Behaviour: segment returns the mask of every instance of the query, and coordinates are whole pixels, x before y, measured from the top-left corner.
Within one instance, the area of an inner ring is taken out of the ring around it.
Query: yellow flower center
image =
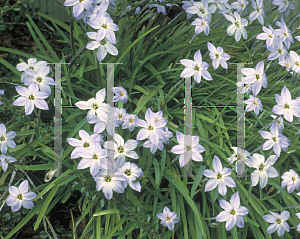
[[[299,66],[299,63],[297,62],[294,64],[297,66]]]
[[[5,141],[5,137],[3,135],[0,139],[1,141]]]
[[[274,37],[270,34],[269,37],[272,38]]]
[[[93,109],[98,109],[98,105],[97,104],[93,104]]]
[[[202,25],[205,25],[205,22],[202,22]]]
[[[263,171],[264,167],[264,165],[260,165],[259,167],[259,171]]]
[[[217,60],[219,57],[219,55],[217,53],[216,56]]]
[[[89,143],[85,142],[87,143],[84,143],[83,147],[84,145],[84,148],[88,148],[90,146]]]
[[[30,100],[34,100],[34,96],[32,95],[30,95],[29,98]]]
[[[170,217],[166,217],[166,220],[169,221],[170,221]]]
[[[247,88],[250,86],[247,84],[244,86]]]
[[[218,174],[217,177],[217,179],[221,179],[222,178],[222,174]]]
[[[241,158],[242,157],[238,154],[235,155],[235,156],[237,160],[240,160]]]
[[[107,25],[105,24],[103,24],[102,27],[106,29],[107,29]]]
[[[101,45],[105,45],[106,43],[105,39],[101,40],[100,43]]]
[[[283,2],[287,5],[289,3],[286,1]]]
[[[153,130],[153,126],[149,126],[148,129],[149,130]]]
[[[280,124],[280,122],[281,121],[277,120],[277,123]]]
[[[257,81],[260,77],[259,74],[257,74],[256,77]]]
[[[282,34],[285,36],[287,36],[287,34],[285,33]]]
[[[42,78],[41,77],[37,77],[37,81],[39,84],[42,80]]]
[[[241,7],[244,8],[246,6],[243,4],[241,4]]]
[[[276,140],[277,142],[276,137],[272,137],[273,141],[276,142]]]
[[[129,122],[132,123],[135,121],[132,119],[131,118]]]
[[[195,68],[196,71],[199,71],[200,69],[197,65]]]
[[[280,218],[279,220],[278,218],[276,221],[277,224],[280,224],[281,222]]]
[[[157,119],[154,120],[155,122],[159,120]]]
[[[282,54],[282,50],[280,49],[277,50],[279,54]]]
[[[239,27],[239,23],[237,22],[235,22],[235,26],[238,27]]]
[[[287,104],[285,104],[284,107],[285,109],[289,109],[289,105]]]
[[[130,176],[131,175],[131,171],[130,170],[126,170],[125,173],[125,175]]]
[[[111,182],[111,177],[105,177],[105,181],[107,182]]]
[[[124,93],[122,92],[121,91],[120,96],[124,96]]]
[[[28,68],[32,70],[33,70],[35,69],[31,66],[31,67]]]
[[[93,159],[98,159],[98,156],[97,155],[93,155]]]
[[[191,149],[190,145],[189,147],[188,145],[186,148],[187,151],[190,151]]]
[[[258,104],[257,101],[254,101],[253,104],[256,105]]]
[[[119,119],[123,118],[122,117],[122,115],[119,115]]]
[[[123,147],[119,147],[118,150],[119,153],[123,153],[124,152],[124,148]]]
[[[20,200],[24,199],[22,198],[24,197],[20,194],[16,197]]]
[[[235,215],[236,212],[232,209],[230,212],[231,215]]]
[[[202,9],[200,9],[200,12],[203,14],[205,14],[205,11]]]
[[[288,68],[290,66],[287,62],[286,65]]]
[[[296,178],[294,177],[292,177],[292,181],[296,181]]]

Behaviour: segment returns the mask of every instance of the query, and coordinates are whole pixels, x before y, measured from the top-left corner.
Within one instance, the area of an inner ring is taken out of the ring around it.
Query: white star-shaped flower
[[[219,47],[215,48],[215,46],[209,42],[207,42],[208,48],[210,52],[209,55],[212,60],[212,64],[215,70],[216,69],[219,67],[219,63],[225,69],[229,68],[226,61],[230,59],[230,57],[226,52],[225,54],[222,47]]]
[[[268,139],[263,145],[263,150],[267,150],[273,147],[274,151],[279,158],[282,147],[283,148],[284,148],[288,147],[290,143],[290,140],[289,140],[283,135],[278,132],[278,128],[274,126],[271,126],[270,128],[270,132],[264,131],[259,131],[259,132],[263,138]]]
[[[229,163],[231,164],[237,160],[241,160],[245,162],[245,161],[250,155],[250,153],[246,150],[244,150],[238,147],[231,147],[234,151],[234,153],[230,156],[232,157],[228,158]]]
[[[280,27],[279,31],[277,31],[281,33],[278,35],[282,38],[280,40],[284,42],[287,49],[289,49],[290,45],[290,43],[294,43],[293,36],[292,38],[291,32],[288,28],[285,22],[284,23],[284,18],[282,14],[281,21],[281,22],[278,21],[277,20],[276,25]]]
[[[25,85],[29,85],[35,82],[39,85],[40,91],[47,93],[49,95],[51,94],[51,90],[50,85],[56,85],[55,81],[50,77],[46,75],[48,75],[50,71],[50,67],[48,66],[44,66],[40,67],[36,70],[26,69],[27,77],[28,78],[24,79],[24,83]]]
[[[226,14],[223,14],[226,19],[232,23],[227,29],[227,33],[230,37],[231,36],[235,33],[235,39],[237,43],[240,39],[242,35],[244,39],[247,39],[247,32],[245,28],[248,24],[248,22],[245,18],[241,18],[239,14],[236,12],[234,12],[234,17]]]
[[[165,206],[163,212],[164,213],[159,213],[155,215],[161,220],[161,225],[166,226],[167,226],[169,230],[173,231],[174,227],[174,223],[175,225],[180,220],[175,212],[171,212],[168,207]]]
[[[240,228],[244,227],[244,221],[243,216],[244,216],[249,213],[249,211],[246,207],[242,206],[240,206],[240,199],[238,191],[237,193],[233,194],[230,200],[230,203],[222,199],[220,201],[220,207],[224,209],[225,210],[218,214],[217,218],[216,216],[216,221],[222,222],[226,221],[226,229],[227,231],[232,229],[235,225]]]
[[[94,141],[90,143],[92,144],[91,145],[88,150],[80,148],[82,149],[78,153],[82,159],[79,163],[77,169],[81,169],[90,168],[90,172],[92,176],[94,176],[98,173],[100,169],[107,169],[107,150],[101,148],[99,141]]]
[[[210,29],[209,21],[203,18],[196,18],[191,24],[191,25],[196,26],[195,29],[195,34],[199,34],[203,31],[206,36],[208,36]]]
[[[275,94],[275,98],[277,103],[278,104],[274,106],[272,112],[278,115],[284,115],[284,117],[287,121],[292,122],[293,120],[293,116],[300,117],[300,102],[295,101],[297,100],[293,100],[292,101],[290,92],[286,86],[284,86],[281,92],[281,96],[280,96],[277,94]]]
[[[283,187],[287,186],[287,191],[288,193],[292,193],[295,189],[299,190],[300,188],[300,179],[298,175],[295,171],[291,169],[289,172],[285,172],[282,176],[283,181],[281,185],[281,187]]]
[[[135,151],[133,151],[137,146],[139,144],[137,140],[134,140],[130,139],[125,143],[124,144],[124,140],[119,134],[115,133],[113,137],[115,142],[114,142],[113,146],[114,152],[114,159],[119,159],[123,161],[125,161],[125,156],[128,157],[135,159],[138,159],[139,157]],[[103,147],[110,149],[111,146],[109,145],[111,144],[107,143],[112,141],[106,141],[105,143],[104,141]]]
[[[278,128],[278,132],[281,133],[282,133],[282,132],[284,128],[284,123],[282,118],[281,117],[280,115],[279,118],[276,120],[272,121],[272,125],[273,127],[277,127]],[[278,118],[276,117],[278,116],[272,115],[270,116],[274,119]]]
[[[128,96],[126,90],[121,86],[117,87],[113,87],[112,90],[114,91],[115,95],[112,101],[113,102],[117,102],[121,101],[124,105],[127,102],[128,98]]]
[[[34,107],[35,106],[40,109],[45,110],[49,110],[48,106],[45,100],[43,100],[49,96],[47,93],[39,91],[37,82],[34,82],[29,85],[28,89],[24,87],[18,86],[16,86],[16,88],[17,92],[22,96],[17,99],[16,99],[13,105],[20,106],[25,106],[25,113],[26,115],[30,115],[33,111]]]
[[[267,88],[267,77],[265,73],[264,72],[264,61],[259,61],[261,62],[258,62],[255,69],[249,68],[245,68],[240,71],[246,76],[242,78],[243,83],[249,84],[253,84],[251,86],[253,94],[255,97],[260,91],[262,86],[265,88]]]
[[[179,160],[180,164],[180,168],[187,164],[190,160],[191,159],[198,162],[203,160],[201,153],[205,151],[205,148],[199,144],[199,138],[200,137],[196,136],[185,135],[177,131],[176,134],[179,145],[174,146],[171,150],[172,153],[176,154],[180,154]],[[185,140],[186,142],[186,147],[185,144]],[[186,158],[185,156],[186,153]]]
[[[106,17],[100,12],[96,13],[98,14],[96,18],[91,19],[87,22],[92,28],[97,29],[98,29],[97,36],[98,41],[100,41],[106,37],[107,37],[108,40],[114,44],[116,44],[116,40],[114,31],[118,31],[119,29],[119,27],[115,24],[114,24],[112,19],[110,17]]]
[[[122,129],[130,128],[129,129],[131,133],[137,125],[136,126],[136,121],[138,118],[138,116],[133,114],[128,114],[123,118],[123,122]]]
[[[290,9],[295,9],[295,7],[292,2],[292,0],[275,0],[271,3],[279,6],[278,11],[279,12],[285,12],[285,17],[287,17],[289,13]]]
[[[248,112],[254,110],[255,114],[258,115],[260,110],[261,112],[263,108],[263,107],[261,103],[261,100],[258,98],[254,96],[250,95],[250,99],[244,101],[247,105],[245,111],[246,112]]]
[[[259,180],[260,182],[260,186],[262,189],[267,185],[268,179],[269,178],[274,178],[279,176],[279,175],[275,168],[272,166],[276,161],[278,157],[274,155],[269,156],[269,157],[266,162],[264,156],[259,154],[254,153],[253,156],[250,156],[250,159],[245,161],[248,166],[256,169],[251,175],[252,183],[252,187],[257,186]]]
[[[292,70],[297,73],[300,73],[300,56],[294,51],[290,51],[289,56],[290,61],[292,66]]]
[[[148,138],[153,144],[158,145],[159,141],[160,138],[164,139],[165,137],[164,132],[162,128],[166,125],[167,121],[166,119],[162,119],[158,121],[155,121],[154,114],[149,107],[146,112],[145,117],[146,121],[138,119],[136,119],[136,125],[144,128],[140,130],[137,135],[137,140],[142,140]]]
[[[109,106],[107,103],[102,103],[104,102],[106,93],[105,92],[105,88],[96,93],[96,98],[92,98],[87,101],[80,101],[74,104],[79,108],[85,110],[89,110],[88,114],[87,115],[87,122],[91,123],[90,122],[96,114],[98,118],[98,119],[104,122],[108,121],[107,120],[107,110]]]
[[[81,139],[81,140],[74,138],[67,138],[68,143],[73,146],[76,147],[72,152],[71,155],[71,159],[77,158],[80,157],[82,150],[89,150],[92,142],[100,142],[104,140],[102,138],[103,136],[99,134],[93,134],[90,136],[87,132],[83,130],[79,130],[79,135]]]
[[[261,25],[264,25],[264,19],[266,16],[264,11],[264,7],[263,0],[255,0],[257,1],[251,0],[252,5],[254,9],[254,11],[250,13],[249,17],[249,21],[253,21],[257,18]]]
[[[0,166],[2,166],[4,172],[6,172],[6,171],[8,167],[8,163],[16,162],[17,160],[11,156],[10,155],[6,155],[2,154],[1,156],[0,154]]]
[[[204,170],[203,174],[207,177],[210,178],[206,184],[205,188],[205,192],[210,191],[217,187],[218,185],[218,190],[221,195],[225,196],[227,192],[227,187],[225,186],[232,187],[236,187],[236,184],[234,180],[230,177],[231,173],[231,169],[227,168],[222,168],[222,165],[220,160],[216,155],[213,160],[213,167],[214,171],[209,169],[205,170]]]
[[[4,154],[6,154],[7,150],[7,146],[11,147],[12,148],[16,148],[16,143],[12,140],[17,134],[16,132],[12,131],[6,133],[6,128],[4,124],[2,122],[0,125],[0,151]]]
[[[95,182],[96,180],[96,190],[98,191],[102,190],[106,198],[109,200],[111,199],[113,195],[113,191],[120,193],[124,193],[124,188],[121,183],[122,181],[126,181],[127,180],[125,176],[120,172],[116,172],[113,170],[100,170],[94,177]]]
[[[89,11],[92,11],[93,9],[92,5],[94,2],[94,0],[66,0],[64,4],[64,6],[73,6],[73,13],[75,18],[79,16],[84,10],[85,9]]]
[[[200,50],[199,50],[195,53],[194,57],[194,61],[192,60],[186,59],[180,60],[181,64],[183,64],[185,67],[180,76],[181,77],[187,77],[194,76],[195,81],[200,84],[201,80],[202,75],[204,79],[209,80],[213,80],[210,74],[207,70],[207,69],[209,66],[209,64],[205,62],[202,62],[202,56]]]
[[[47,66],[48,63],[45,61],[37,61],[37,59],[35,58],[29,58],[28,60],[28,64],[24,62],[17,64],[16,67],[18,71],[23,71],[22,75],[21,76],[21,82],[24,82],[28,75],[26,71],[26,69],[30,69],[36,71],[37,71],[42,67]]]
[[[123,120],[126,115],[126,110],[123,108],[115,108],[115,109],[114,113],[115,112],[114,116],[115,114],[114,123],[115,121],[115,126],[118,127],[122,125],[123,124]]]
[[[127,180],[121,182],[123,187],[126,188],[128,184],[133,189],[139,192],[141,192],[141,186],[139,181],[135,182],[134,181],[140,177],[142,177],[144,174],[142,170],[134,163],[127,162],[123,162],[123,164],[117,166],[119,167],[116,170],[116,172],[121,172],[125,176]]]
[[[97,52],[97,58],[100,63],[106,56],[108,51],[111,55],[118,55],[118,51],[116,47],[114,46],[112,42],[109,41],[107,37],[106,37],[101,40],[99,38],[97,33],[95,32],[88,32],[87,34],[90,39],[95,40],[90,42],[89,42],[86,47],[87,49],[92,50],[98,49]],[[114,44],[118,43],[116,39]]]
[[[27,209],[31,209],[35,206],[34,205],[32,201],[37,195],[36,193],[28,191],[28,181],[26,180],[20,184],[18,188],[14,186],[10,186],[9,188],[9,192],[10,194],[6,200],[7,205],[10,206],[13,212],[18,211],[21,207],[22,206]]]
[[[278,235],[279,237],[283,236],[285,231],[289,232],[290,230],[290,228],[287,222],[286,222],[288,219],[290,215],[291,214],[287,211],[283,211],[280,215],[274,212],[272,212],[270,211],[271,214],[270,214],[263,216],[264,220],[272,224],[267,228],[267,233],[270,234],[271,234],[277,230]]]
[[[286,57],[290,56],[289,55],[285,47],[282,42],[277,42],[275,46],[276,47],[269,47],[271,48],[267,49],[271,51],[271,54],[269,54],[268,59],[269,60],[274,60],[278,58],[279,58],[279,61],[284,61]]]
[[[242,0],[237,0],[237,1],[232,3],[231,5],[231,9],[232,8],[237,10],[237,13],[241,13],[246,7],[248,5],[248,1]]]
[[[281,33],[279,29],[274,30],[270,24],[268,27],[268,28],[264,26],[262,27],[264,32],[257,35],[256,39],[262,40],[266,40],[266,46],[269,47],[274,47],[276,43],[276,40],[278,40],[278,35],[282,34]]]

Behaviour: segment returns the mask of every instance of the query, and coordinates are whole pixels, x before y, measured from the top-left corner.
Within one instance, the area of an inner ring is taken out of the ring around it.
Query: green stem
[[[70,39],[72,51],[72,55],[74,58],[75,54],[74,40],[73,33],[73,16],[71,13],[70,18]]]
[[[257,199],[261,201],[270,199],[280,194],[277,192],[271,196],[265,198]],[[267,210],[267,212],[268,212],[268,211]]]

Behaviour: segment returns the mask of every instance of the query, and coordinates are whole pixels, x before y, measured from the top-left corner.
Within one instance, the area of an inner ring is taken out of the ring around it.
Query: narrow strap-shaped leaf
[[[1,47],[0,46],[0,51],[3,51],[11,53],[18,55],[23,56],[27,58],[35,58],[35,56],[21,51],[9,48]]]
[[[34,22],[30,16],[31,15],[26,14],[26,15],[30,22],[32,26],[36,32],[39,37],[42,41],[45,46],[54,58],[56,62],[59,62],[60,60],[59,58],[53,49],[49,44],[41,32],[38,27]]]
[[[2,58],[0,58],[0,63],[1,63],[13,72],[18,76],[21,76],[21,72],[16,69],[16,67],[15,67]]]
[[[40,50],[43,55],[50,57],[49,55],[44,48],[37,37],[31,26],[29,22],[26,22],[28,28],[33,38]]]
[[[37,220],[35,224],[34,229],[35,230],[37,229],[43,217],[44,216],[48,206],[55,195],[55,194],[59,187],[57,186],[55,186],[48,195],[46,199],[45,199],[42,207],[40,211],[39,212]]]

